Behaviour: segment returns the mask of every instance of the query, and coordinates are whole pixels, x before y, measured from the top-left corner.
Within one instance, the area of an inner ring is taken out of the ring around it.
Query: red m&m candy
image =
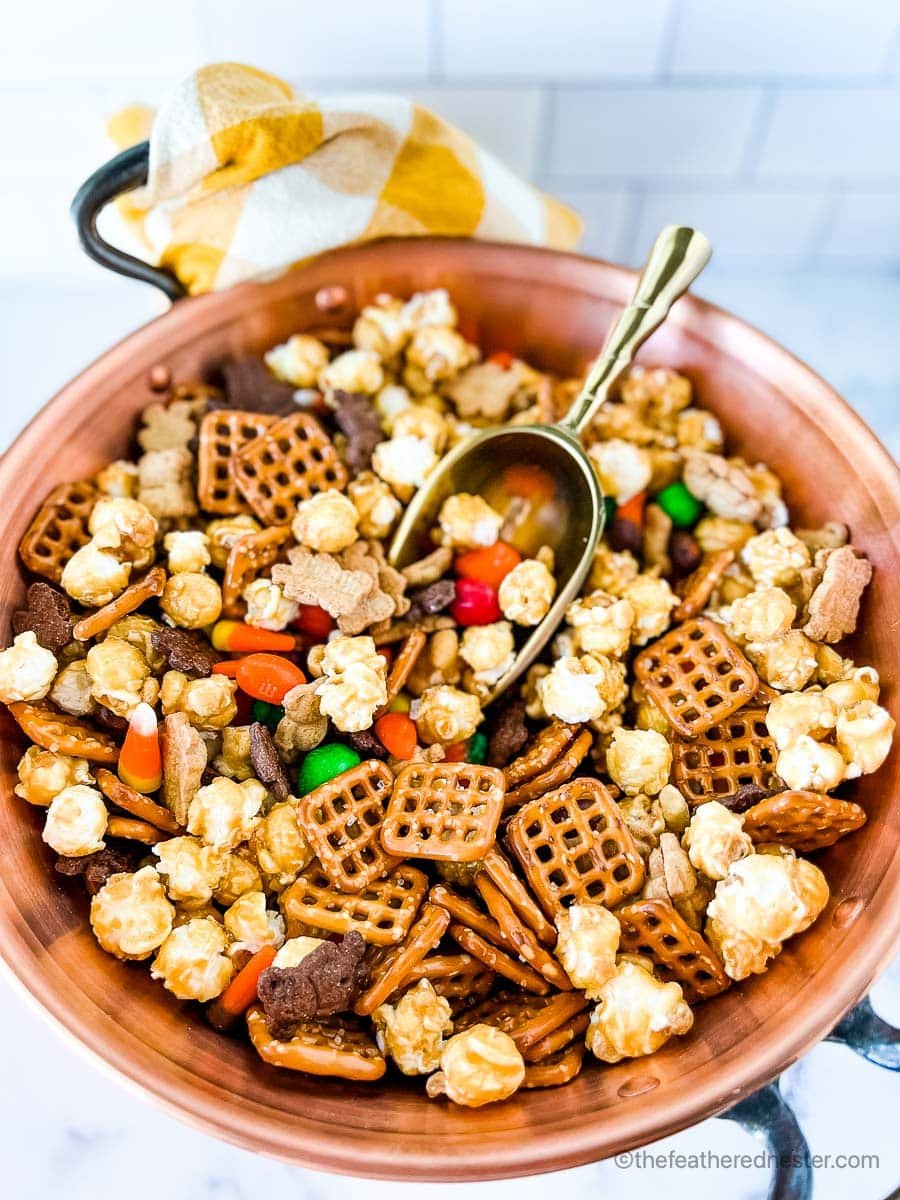
[[[501,616],[496,590],[488,584],[479,580],[463,578],[456,582],[456,596],[450,611],[455,621],[462,626],[486,625],[499,620]]]

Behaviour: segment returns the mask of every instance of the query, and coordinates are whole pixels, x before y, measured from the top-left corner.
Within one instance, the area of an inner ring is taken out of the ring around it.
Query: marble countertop
[[[477,1185],[426,1185],[347,1181],[269,1161],[201,1134],[163,1114],[108,1074],[50,1027],[4,975],[0,979],[0,1056],[7,1085],[0,1091],[0,1137],[4,1151],[5,1194],[18,1200],[93,1200],[125,1191],[131,1200],[247,1200],[277,1193],[320,1200],[352,1191],[359,1200],[425,1200],[465,1195],[480,1200],[531,1200],[559,1185],[572,1200],[612,1193],[623,1200],[651,1200],[664,1189],[669,1200],[716,1193],[734,1200],[758,1200],[767,1193],[768,1170],[653,1166],[621,1168],[608,1161],[547,1177]],[[900,453],[900,342],[897,337],[900,279],[890,274],[768,271],[722,272],[712,268],[704,277],[701,293],[753,321],[806,359],[847,397],[896,455]],[[122,335],[162,310],[151,290],[98,273],[96,285],[9,284],[0,295],[0,345],[3,351],[5,393],[0,412],[0,446],[5,446],[52,392]],[[867,1166],[816,1170],[816,1200],[882,1200],[900,1180],[896,1117],[900,1095],[899,1077],[870,1065],[843,1047],[822,1044],[784,1074],[781,1087],[801,1123],[813,1154],[874,1156]],[[760,1149],[750,1136],[731,1123],[714,1119],[654,1145],[654,1154],[751,1153]],[[898,959],[872,990],[873,1003],[883,1017],[900,1025],[900,963]]]

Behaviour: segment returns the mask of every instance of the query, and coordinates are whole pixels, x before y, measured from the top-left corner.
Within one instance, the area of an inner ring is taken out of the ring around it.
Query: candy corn
[[[214,625],[210,639],[215,649],[220,651],[237,652],[275,651],[288,652],[295,650],[297,646],[296,638],[291,634],[268,630],[229,620],[220,620]]]
[[[118,761],[118,774],[123,783],[144,794],[156,791],[162,783],[162,761],[156,714],[151,706],[142,702],[137,705],[130,719],[128,728]]]

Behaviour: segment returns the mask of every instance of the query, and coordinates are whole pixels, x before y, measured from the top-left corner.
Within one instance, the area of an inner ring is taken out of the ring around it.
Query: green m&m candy
[[[266,725],[273,735],[286,710],[281,706],[272,704],[261,700],[253,700],[251,707],[252,720]]]
[[[605,517],[605,525],[607,528],[611,525],[617,506],[615,501],[610,495],[604,495],[603,502]]]
[[[488,737],[482,732],[476,732],[470,739],[466,755],[466,759],[469,763],[476,764],[484,764],[487,758],[488,746]]]
[[[690,492],[682,481],[678,480],[660,491],[655,498],[655,502],[669,516],[676,527],[683,528],[688,528],[694,525],[699,518],[703,508],[702,503]]]
[[[337,776],[359,764],[361,760],[360,755],[351,748],[339,743],[328,743],[319,746],[308,753],[301,766],[298,776],[298,793],[301,797]]]

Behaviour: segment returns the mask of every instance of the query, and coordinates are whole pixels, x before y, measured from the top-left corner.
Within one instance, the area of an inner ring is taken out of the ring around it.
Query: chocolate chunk
[[[221,658],[204,636],[197,632],[166,626],[162,626],[151,633],[152,648],[164,657],[169,668],[188,674],[200,676],[210,676],[213,667]]]
[[[278,416],[286,416],[298,411],[294,387],[276,378],[261,359],[253,358],[228,360],[222,368],[225,391],[224,399],[211,402],[210,407],[262,413]]]
[[[326,941],[312,951],[295,967],[284,968],[270,967],[259,978],[258,994],[265,1010],[267,1023],[271,1035],[278,1040],[290,1040],[299,1023],[316,1017],[348,1011],[366,981],[366,970],[363,961],[365,942],[356,930],[345,935],[341,943]]]
[[[617,513],[613,518],[609,528],[608,537],[611,548],[617,552],[628,550],[640,560],[643,549],[643,534],[640,526],[634,521]]]
[[[740,786],[737,791],[729,795],[715,797],[721,804],[732,812],[743,813],[760,801],[770,796],[772,792],[756,784],[746,784]]]
[[[673,574],[677,577],[685,577],[693,573],[699,566],[702,560],[702,550],[693,535],[686,530],[675,529],[670,536],[668,550],[672,565]]]
[[[275,746],[269,729],[261,722],[255,722],[250,725],[250,760],[257,778],[274,794],[277,800],[284,801],[290,796],[290,783],[286,772]]]
[[[529,739],[530,734],[525,719],[525,701],[520,699],[513,699],[504,705],[497,716],[489,733],[488,750],[488,765],[495,767],[504,767],[523,750]]]
[[[389,758],[389,753],[371,729],[348,734],[345,739],[354,750],[364,759],[373,757],[383,760]]]
[[[93,716],[96,723],[100,728],[118,737],[123,737],[128,728],[128,722],[126,718],[120,716],[102,704],[97,706]]]
[[[52,651],[58,650],[71,640],[73,623],[70,605],[66,595],[46,582],[36,581],[29,586],[26,596],[26,607],[12,614],[12,630],[15,635],[31,630],[40,645]]]
[[[135,856],[117,848],[107,847],[92,854],[79,857],[70,857],[60,856],[55,863],[55,871],[66,876],[82,876],[88,893],[92,896],[99,892],[111,876],[115,874],[134,871],[137,864]]]
[[[335,410],[335,421],[347,438],[345,457],[348,464],[355,472],[370,470],[374,448],[385,439],[377,412],[367,396],[335,389],[330,398]]]
[[[407,621],[418,620],[425,616],[438,614],[450,607],[454,603],[456,596],[456,583],[451,580],[440,580],[407,594],[410,601],[410,608],[406,616]]]

